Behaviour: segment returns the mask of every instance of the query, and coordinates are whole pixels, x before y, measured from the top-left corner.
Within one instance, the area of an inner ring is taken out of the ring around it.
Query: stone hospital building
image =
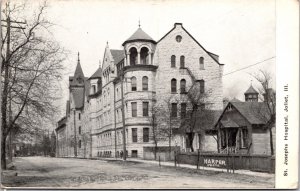
[[[205,100],[211,111],[221,111],[223,107],[223,95],[222,88],[223,64],[219,63],[219,56],[206,50],[180,23],[175,23],[173,28],[157,41],[153,39],[139,27],[129,38],[122,43],[123,49],[119,50],[113,49],[106,45],[102,63],[91,77],[84,76],[81,66],[85,62],[80,62],[79,55],[74,75],[69,77],[69,99],[66,104],[66,115],[58,121],[56,130],[57,136],[57,155],[61,157],[112,157],[119,156],[123,149],[123,124],[125,124],[126,151],[129,157],[142,157],[145,147],[154,147],[152,118],[154,113],[153,106],[158,105],[170,112],[170,120],[174,121],[171,128],[172,130],[171,145],[179,147],[183,150],[188,148],[185,134],[176,133],[176,129],[180,128],[180,119],[185,113],[190,104],[186,92],[195,84],[199,84],[200,92],[209,94]],[[209,151],[217,151],[217,143],[210,133],[195,133],[194,147]],[[167,123],[163,115],[159,115],[156,126],[163,128]],[[161,138],[158,142],[158,147],[166,147],[169,143],[168,139]]]

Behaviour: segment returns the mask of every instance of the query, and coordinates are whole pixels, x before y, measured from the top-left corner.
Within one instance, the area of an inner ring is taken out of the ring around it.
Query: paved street
[[[16,158],[14,163],[17,169],[18,176],[4,176],[2,179],[2,186],[32,187],[50,187],[95,188],[274,188],[274,176],[259,177],[247,175],[235,174],[230,174],[222,172],[198,170],[184,168],[164,167],[160,167],[156,164],[136,162],[109,161],[81,159],[53,158],[41,157],[25,157],[21,158]]]

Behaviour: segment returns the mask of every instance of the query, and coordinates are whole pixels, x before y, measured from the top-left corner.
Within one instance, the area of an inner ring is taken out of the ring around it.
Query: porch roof
[[[214,128],[214,124],[216,123],[220,116],[222,112],[222,110],[201,110],[197,112],[195,117],[194,118],[195,125],[193,129],[194,132],[199,133],[204,131],[215,130]],[[189,124],[190,121],[188,120],[184,121],[183,121],[178,129],[178,130],[175,131],[178,133],[185,133],[190,131]]]
[[[230,119],[226,119],[228,120],[221,120],[221,123],[223,127],[228,128],[237,128],[240,126],[232,120]]]

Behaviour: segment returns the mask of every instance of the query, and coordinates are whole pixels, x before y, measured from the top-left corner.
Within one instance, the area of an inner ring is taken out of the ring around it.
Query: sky
[[[62,98],[59,103],[62,107],[62,116],[65,111],[65,103],[68,98],[68,76],[73,76],[77,62],[77,52],[80,52],[81,65],[85,76],[89,77],[95,72],[103,58],[105,46],[108,41],[110,49],[123,49],[122,43],[137,30],[139,21],[143,30],[157,41],[173,28],[174,23],[181,22],[183,26],[205,49],[218,55],[220,63],[225,64],[224,68],[223,87],[224,97],[233,98],[244,100],[244,93],[252,83],[257,89],[259,85],[251,75],[258,72],[260,68],[269,71],[273,77],[273,88],[275,88],[275,20],[275,0],[253,0],[249,1],[241,0],[188,0],[184,1],[174,0],[139,1],[135,0],[87,0],[83,1],[75,0],[53,0],[48,2],[49,6],[46,12],[48,19],[57,25],[52,30],[53,37],[66,49],[70,52],[67,60],[63,63],[66,69],[64,73],[64,79],[61,83],[61,94]],[[240,70],[251,65],[255,65],[246,69]],[[241,71],[228,74],[237,70]]]

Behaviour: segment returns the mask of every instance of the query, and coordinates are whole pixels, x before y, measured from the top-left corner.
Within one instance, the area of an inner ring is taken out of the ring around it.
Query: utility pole
[[[123,137],[123,160],[125,161],[127,156],[125,155],[127,154],[126,151],[126,134],[125,119],[124,101],[124,94],[123,85],[124,73],[123,70],[120,76],[121,80],[121,97],[122,111],[122,115],[123,131],[122,133]]]
[[[117,124],[116,117],[116,89],[114,84],[114,119],[115,127],[114,125],[115,131],[115,144],[114,142],[115,146],[115,158],[119,157],[117,155],[117,132],[116,128]]]
[[[76,128],[76,109],[74,109],[74,156],[77,157],[77,143]]]
[[[9,159],[12,160],[12,137],[13,139],[12,132],[12,126],[13,128],[12,120],[11,97],[11,90],[9,90],[9,81],[11,76],[10,63],[10,40],[11,30],[12,28],[17,29],[26,29],[23,27],[19,25],[23,24],[27,24],[25,23],[27,22],[13,21],[10,19],[10,15],[8,15],[6,19],[0,21],[6,22],[6,25],[0,25],[7,28],[6,37],[7,37],[6,44],[6,57],[3,64],[4,68],[4,80],[3,95],[2,100],[3,98],[3,105],[1,105],[1,118],[2,116],[1,122],[5,121],[3,122],[6,124],[0,124],[3,125],[2,132],[2,141],[5,141],[6,136],[9,135],[9,150],[8,155],[9,153]],[[6,122],[7,114],[6,115],[8,100],[9,99],[8,117],[9,119],[8,123]],[[7,11],[9,8],[8,2],[6,6]],[[17,24],[20,26],[13,26],[10,24]],[[1,151],[5,154],[5,149]],[[2,68],[2,64],[3,60],[1,60],[1,66]],[[3,116],[2,115],[2,111],[3,113],[4,111]]]

